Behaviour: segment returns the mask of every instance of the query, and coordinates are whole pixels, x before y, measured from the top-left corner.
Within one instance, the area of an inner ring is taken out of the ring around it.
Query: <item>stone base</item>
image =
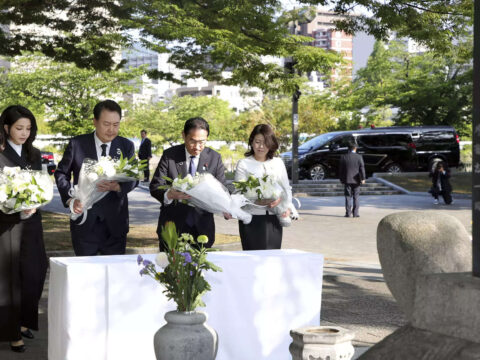
[[[292,356],[292,360],[348,360],[352,358],[354,351],[351,341],[355,336],[352,331],[336,326],[316,326],[314,327],[307,327],[289,331],[294,341],[290,345],[289,349]]]
[[[480,278],[473,277],[471,273],[446,273],[442,274],[429,274],[419,276],[417,280],[416,295],[414,308],[412,325],[417,328],[427,330],[441,334],[480,343]]]
[[[358,359],[361,360],[457,360],[476,360],[480,358],[480,344],[457,338],[434,333],[430,331],[418,329],[410,325],[406,325],[393,333],[361,355]]]

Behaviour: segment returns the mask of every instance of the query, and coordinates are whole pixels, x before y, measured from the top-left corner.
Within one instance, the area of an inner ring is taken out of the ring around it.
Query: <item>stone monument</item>
[[[399,329],[364,353],[359,359],[390,360],[400,359],[471,360],[480,358],[480,305],[478,301],[480,297],[480,278],[474,278],[471,273],[471,241],[467,232],[456,218],[439,212],[429,211],[419,212],[413,211],[392,214],[386,217],[379,223],[377,231],[377,246],[384,276],[390,290],[409,320],[409,324]]]

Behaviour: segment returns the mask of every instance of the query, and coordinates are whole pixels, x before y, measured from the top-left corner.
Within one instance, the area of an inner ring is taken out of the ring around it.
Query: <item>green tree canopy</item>
[[[94,70],[81,69],[72,64],[58,63],[39,55],[27,55],[16,59],[15,66],[0,76],[0,107],[4,108],[9,105],[19,103],[25,106],[29,106],[33,111],[44,116],[48,121],[47,123],[52,132],[67,135],[75,135],[84,133],[93,129],[93,108],[98,101],[107,98],[121,96],[125,93],[133,90],[135,84],[129,85],[128,81],[136,79],[140,75],[141,69],[129,72],[119,71],[106,71],[98,72]]]
[[[400,36],[408,36],[444,53],[454,48],[454,39],[460,39],[471,30],[473,15],[473,2],[469,0],[446,1],[442,0],[393,0],[385,2],[374,0],[299,0],[307,7],[289,11],[282,11],[282,0],[212,0],[208,1],[186,0],[119,0],[115,1],[85,0],[52,0],[48,1],[6,0],[0,2],[0,23],[10,28],[0,27],[0,55],[18,55],[24,50],[41,52],[59,61],[75,62],[78,66],[100,70],[115,68],[114,55],[116,50],[133,39],[128,31],[136,30],[141,41],[157,52],[171,54],[170,61],[181,69],[189,70],[192,78],[200,77],[229,84],[245,84],[258,87],[265,91],[292,93],[301,80],[297,74],[287,72],[275,62],[265,62],[265,57],[285,58],[294,57],[297,70],[305,72],[317,70],[325,73],[339,62],[338,54],[310,46],[311,39],[290,34],[289,29],[295,21],[302,22],[316,11],[308,6],[325,6],[338,13],[345,14],[355,11],[360,15],[337,21],[338,27],[348,32],[364,30],[378,38],[386,38],[390,30],[396,31]],[[181,81],[172,74],[153,71],[150,75],[158,78]],[[232,75],[227,80],[221,77],[223,70],[230,70]]]
[[[215,97],[197,97],[186,96],[182,97],[175,97],[168,103],[159,102],[154,104],[139,104],[133,107],[126,116],[126,121],[122,126],[122,131],[125,135],[132,136],[136,136],[140,133],[141,129],[146,129],[158,147],[166,143],[173,144],[182,141],[182,133],[184,124],[187,119],[199,116],[204,118],[209,122],[210,130],[209,140],[218,140],[231,141],[238,140],[235,129],[237,128],[236,115],[229,107],[228,102]]]
[[[473,23],[473,8],[474,2],[470,0],[453,0],[449,1],[441,0],[392,0],[388,1],[366,0],[298,0],[299,3],[307,5],[320,5],[328,7],[333,11],[340,14],[356,14],[356,16],[340,19],[336,23],[338,28],[350,33],[364,31],[380,40],[388,40],[391,31],[396,32],[399,37],[409,37],[430,48],[442,52],[447,52],[456,47],[455,40],[461,39],[472,31]]]
[[[1,0],[0,5],[0,55],[7,56],[14,56],[19,55],[23,52],[40,52],[56,61],[73,62],[79,67],[100,70],[107,70],[117,67],[114,58],[115,52],[121,45],[126,43],[126,37],[122,35],[119,20],[128,16],[119,1],[85,0],[55,0],[43,1],[21,0]]]
[[[467,37],[465,44],[458,43],[456,50],[440,55],[432,51],[414,54],[408,52],[404,44],[400,42],[392,42],[387,46],[381,42],[376,43],[372,54],[367,62],[367,66],[359,71],[350,91],[352,97],[351,108],[357,110],[366,109],[367,120],[379,126],[379,120],[387,120],[381,116],[388,110],[395,125],[454,125],[463,136],[471,133],[472,109],[472,66],[468,55],[470,44]]]

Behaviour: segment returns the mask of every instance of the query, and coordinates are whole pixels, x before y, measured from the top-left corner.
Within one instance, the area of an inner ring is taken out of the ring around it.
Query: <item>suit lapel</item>
[[[120,147],[120,142],[116,136],[112,141],[111,144],[109,152],[109,156],[113,159],[114,158],[120,158],[120,153],[122,150]],[[126,155],[124,154],[123,154],[124,156]]]
[[[96,146],[95,142],[94,133],[89,134],[91,135],[88,139],[88,146],[86,146],[84,150],[85,152],[85,158],[88,158],[94,160],[99,160],[97,154]]]
[[[206,147],[201,153],[199,159],[197,170],[198,173],[208,172],[208,166],[209,166],[208,162],[209,158],[208,154],[208,150]]]
[[[17,152],[6,142],[6,146],[4,151],[3,152],[3,153],[9,160],[15,164],[15,166],[20,166],[23,170],[31,165],[26,161],[26,156],[24,148],[22,146],[22,157],[18,156]]]
[[[176,155],[175,163],[178,175],[179,174],[183,179],[187,174],[187,167],[185,153],[185,146],[181,144],[178,148],[178,152]]]

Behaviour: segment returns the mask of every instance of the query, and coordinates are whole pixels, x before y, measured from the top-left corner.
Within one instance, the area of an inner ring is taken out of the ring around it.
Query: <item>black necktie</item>
[[[190,159],[189,172],[191,176],[195,176],[196,171],[196,167],[194,162],[195,156],[190,156]]]
[[[102,151],[101,156],[106,156],[107,154],[106,155],[107,144],[103,144],[101,145]]]

